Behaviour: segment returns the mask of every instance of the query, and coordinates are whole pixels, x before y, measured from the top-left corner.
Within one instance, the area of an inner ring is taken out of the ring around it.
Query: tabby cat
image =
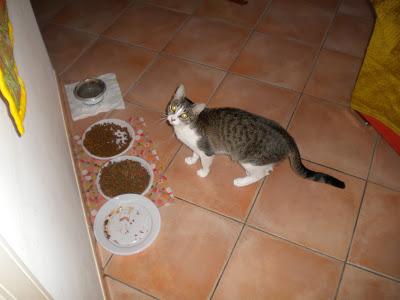
[[[166,109],[168,122],[173,126],[177,138],[193,151],[192,156],[185,158],[185,162],[190,165],[195,164],[200,157],[202,168],[197,171],[198,176],[205,177],[209,174],[211,165],[216,154],[222,154],[229,155],[233,161],[237,161],[246,171],[246,176],[234,179],[233,184],[239,187],[248,185],[258,181],[271,173],[275,164],[289,158],[293,171],[304,178],[332,185],[338,188],[345,188],[345,183],[329,175],[307,169],[302,163],[299,151],[294,140],[284,128],[274,121],[265,118],[236,108],[209,108],[204,104],[195,104],[185,96],[184,86],[180,85],[177,89]]]

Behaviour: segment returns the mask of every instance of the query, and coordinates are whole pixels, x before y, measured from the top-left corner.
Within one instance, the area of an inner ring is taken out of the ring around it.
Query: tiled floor
[[[400,157],[371,128],[362,126],[348,109],[350,97],[373,26],[373,16],[366,0],[250,0],[243,6],[224,0],[153,0],[149,1],[105,0],[56,1],[34,0],[33,3],[54,68],[65,83],[109,72],[116,72],[127,106],[126,110],[117,113],[122,116],[132,114],[145,117],[151,137],[156,143],[168,177],[177,199],[171,206],[161,208],[162,229],[154,245],[144,252],[130,257],[118,257],[100,249],[102,264],[111,299],[343,299],[400,299]],[[333,175],[345,181],[347,186],[344,191],[299,178],[291,171],[287,162],[280,164],[266,181],[244,188],[237,188],[232,185],[233,178],[245,172],[225,157],[218,157],[208,178],[198,178],[195,173],[196,167],[184,165],[183,158],[189,151],[177,142],[168,126],[157,121],[179,82],[185,83],[188,96],[195,101],[208,103],[210,107],[223,106],[240,107],[278,121],[289,130],[297,141],[306,165]],[[81,131],[100,116],[69,124],[72,131]]]

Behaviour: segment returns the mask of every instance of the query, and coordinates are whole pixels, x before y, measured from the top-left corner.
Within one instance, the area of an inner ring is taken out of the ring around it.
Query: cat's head
[[[194,121],[197,117],[205,108],[205,104],[196,104],[192,102],[192,101],[185,97],[185,88],[181,83],[176,90],[173,96],[166,109],[167,118],[170,124],[174,126],[188,125]]]

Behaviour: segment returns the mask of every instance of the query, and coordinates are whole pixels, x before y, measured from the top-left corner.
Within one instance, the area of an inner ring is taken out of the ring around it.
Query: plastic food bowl
[[[113,198],[106,195],[104,193],[101,188],[100,183],[100,179],[102,172],[102,170],[108,166],[112,163],[128,160],[134,161],[140,163],[142,167],[146,169],[149,175],[149,182],[146,188],[141,194],[142,195],[146,195],[150,190],[153,184],[154,179],[154,175],[153,170],[149,163],[145,160],[139,157],[135,156],[121,156],[111,160],[104,164],[98,174],[96,179],[96,183],[98,191],[105,199],[109,199]],[[118,196],[113,196],[116,197]]]
[[[99,121],[98,121],[89,126],[85,131],[82,137],[82,146],[85,152],[90,156],[96,159],[103,160],[107,160],[115,158],[125,153],[130,150],[134,143],[135,139],[135,134],[134,130],[130,124],[122,120],[118,119],[104,119]],[[126,149],[122,151],[121,152],[109,157],[105,157],[97,156],[93,154],[85,147],[84,142],[87,132],[89,132],[95,125],[102,124],[109,124],[109,123],[121,126],[127,128],[128,131],[132,139],[130,143]]]

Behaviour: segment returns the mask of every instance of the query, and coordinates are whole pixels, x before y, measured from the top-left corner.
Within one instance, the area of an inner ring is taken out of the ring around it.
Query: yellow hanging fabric
[[[13,50],[13,43],[14,45],[12,26],[9,20],[5,0],[0,0],[0,92],[8,104],[10,113],[13,119],[19,134],[22,135],[24,132],[23,122],[26,109],[26,93],[23,81],[19,76],[14,57]]]
[[[400,134],[400,0],[374,0],[373,4],[376,14],[376,21],[375,26],[360,73],[357,80],[355,88],[352,95],[351,107],[356,110],[366,115],[374,117],[398,134]]]

